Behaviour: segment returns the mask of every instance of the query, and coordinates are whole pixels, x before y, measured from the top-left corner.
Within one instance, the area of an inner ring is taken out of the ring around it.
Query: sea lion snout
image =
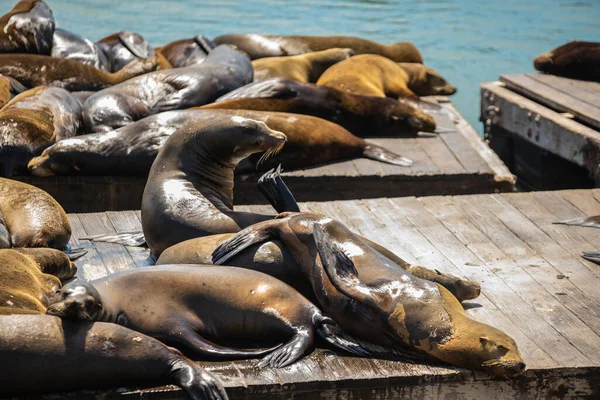
[[[536,57],[534,60],[534,66],[537,70],[544,71],[549,66],[553,63],[552,54],[550,53],[546,53]]]

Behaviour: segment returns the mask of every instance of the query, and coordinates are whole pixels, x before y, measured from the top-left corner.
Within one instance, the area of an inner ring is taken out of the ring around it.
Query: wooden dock
[[[492,379],[486,375],[453,368],[350,357],[320,348],[301,361],[287,368],[258,370],[253,360],[202,364],[222,379],[232,399],[392,399],[408,398],[498,399],[600,398],[600,267],[579,257],[583,250],[600,250],[600,229],[552,225],[553,220],[600,214],[600,190],[573,190],[556,192],[517,193],[368,199],[345,201],[301,203],[301,209],[322,213],[342,221],[355,231],[382,244],[409,262],[470,278],[482,284],[482,295],[477,299],[464,303],[468,313],[476,319],[502,329],[515,339],[527,364],[527,371],[522,375],[507,379]],[[78,261],[80,278],[95,279],[117,271],[149,265],[148,250],[143,248],[126,248],[120,245],[79,241],[82,236],[140,229],[139,211],[70,214],[73,230],[72,245],[89,247],[89,253]],[[122,390],[107,394],[129,398],[175,398],[181,394],[175,387],[147,390]],[[267,206],[239,206],[239,209],[268,213],[272,211]]]
[[[482,140],[476,132],[446,99],[439,97],[440,102],[457,116],[453,121],[447,114],[436,115],[437,124],[446,131],[439,135],[423,134],[415,138],[368,138],[374,142],[413,160],[415,164],[409,168],[386,164],[366,159],[355,159],[298,171],[284,172],[284,179],[299,201],[318,201],[417,195],[483,193],[513,190],[515,181],[509,170]],[[90,212],[112,210],[129,210],[139,208],[147,177],[104,176],[80,176],[41,178],[30,176],[16,178],[46,190],[69,212]],[[237,204],[264,204],[265,200],[254,187],[259,175],[236,176],[235,197]]]
[[[600,83],[583,81],[536,73],[504,75],[496,82],[489,82],[481,84],[481,119],[484,123],[487,138],[491,146],[508,166],[519,178],[519,182],[533,189],[548,189],[597,187],[600,182]]]

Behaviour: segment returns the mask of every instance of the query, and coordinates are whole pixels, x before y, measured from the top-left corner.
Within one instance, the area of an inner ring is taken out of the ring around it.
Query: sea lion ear
[[[146,58],[151,57],[155,55],[153,48],[149,45],[143,37],[139,34],[127,31],[123,31],[118,34],[119,41],[134,55],[139,58]]]

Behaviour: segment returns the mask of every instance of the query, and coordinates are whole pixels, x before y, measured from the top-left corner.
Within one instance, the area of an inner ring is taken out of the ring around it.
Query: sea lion
[[[411,102],[395,99],[356,95],[328,87],[281,78],[271,78],[246,85],[219,98],[214,103],[199,107],[203,109],[242,109],[266,111],[276,111],[310,115],[322,118],[338,124],[359,137],[374,136],[411,136],[420,131],[434,132],[436,128],[435,120],[429,115],[421,111]]]
[[[286,139],[285,134],[270,129],[265,123],[238,116],[216,115],[211,120],[191,124],[173,133],[159,152],[151,168],[143,195],[141,209],[141,217],[144,236],[149,247],[154,255],[159,256],[164,249],[182,241],[196,237],[238,231],[242,228],[274,217],[252,213],[233,211],[233,192],[234,170],[239,161],[251,154],[265,150],[266,157],[282,148]],[[168,229],[169,235],[163,234]]]
[[[378,161],[403,166],[410,165],[411,161],[405,158],[355,136],[340,126],[318,118],[304,115],[284,113],[240,110],[181,110],[157,114],[110,132],[83,135],[61,141],[49,147],[38,157],[33,158],[28,165],[32,175],[43,176],[76,174],[87,175],[105,174],[111,171],[122,174],[147,175],[157,153],[169,136],[176,130],[188,124],[201,121],[209,121],[213,116],[228,115],[232,117],[236,115],[265,122],[269,128],[286,133],[287,141],[281,152],[258,164],[263,153],[256,153],[241,162],[236,171],[241,173],[246,172],[265,171],[276,167],[280,164],[287,170],[299,168],[305,168],[338,160],[359,157],[369,158]]]
[[[231,34],[220,36],[212,40],[217,44],[232,44],[248,54],[252,60],[265,57],[289,56],[324,50],[332,48],[351,48],[355,54],[378,54],[397,62],[408,62],[423,63],[423,58],[415,45],[409,42],[400,42],[390,45],[386,45],[360,38],[348,36],[294,36],[247,34]]]
[[[303,273],[310,281],[319,305],[348,333],[357,339],[366,352],[373,354],[410,354],[435,358],[459,367],[484,371],[496,376],[521,372],[525,367],[514,340],[499,330],[471,319],[466,314],[459,301],[441,285],[412,276],[364,242],[341,223],[320,215],[302,213],[275,220],[266,221],[244,229],[225,242],[213,253],[214,264],[220,264],[248,246],[276,238],[282,242],[293,255]],[[373,343],[373,348],[364,340]]]
[[[198,35],[191,39],[184,39],[175,41],[167,44],[155,50],[164,56],[170,63],[175,68],[185,67],[198,64],[204,61],[206,57],[217,45],[203,35]]]
[[[57,58],[63,58],[75,60],[94,67],[101,70],[111,72],[109,62],[103,51],[99,47],[99,46],[88,39],[74,33],[56,27],[54,32],[52,45],[51,56]]]
[[[594,215],[596,216],[580,217],[555,221],[551,222],[554,224],[559,224],[573,226],[591,227],[596,228],[600,228],[600,215]]]
[[[32,88],[45,85],[59,87],[70,91],[99,90],[109,86],[118,84],[139,75],[154,71],[159,65],[157,57],[134,61],[118,72],[112,74],[71,59],[62,59],[36,54],[0,54],[0,73],[14,78],[26,86]]]
[[[5,75],[0,74],[0,110],[12,99],[19,94],[27,90],[29,90],[15,79]]]
[[[0,249],[0,314],[40,313],[44,314],[51,299],[61,287],[61,280],[69,279],[75,276],[77,268],[69,259],[65,253],[55,249],[36,248],[32,249]]]
[[[351,57],[332,66],[323,73],[317,82],[318,85],[330,87],[345,92],[359,95],[381,97],[391,97],[396,98],[435,95],[450,95],[456,92],[456,88],[449,84],[435,71],[420,64],[402,63],[395,63],[386,57],[370,54],[364,54]]]
[[[47,310],[48,314],[71,320],[113,322],[154,337],[183,351],[187,351],[197,356],[213,359],[231,359],[263,357],[258,366],[284,367],[295,362],[313,347],[316,332],[330,343],[348,351],[354,350],[344,345],[335,332],[339,330],[334,322],[322,314],[319,309],[288,285],[263,273],[232,267],[165,265],[125,271],[91,282],[74,281],[67,285],[56,295],[56,301]],[[280,343],[267,349],[255,347],[270,346]]]
[[[136,33],[126,31],[122,31],[110,35],[99,40],[96,44],[108,61],[109,71],[114,72],[118,71],[136,59],[143,59],[155,56],[155,51],[145,40],[142,36]]]
[[[50,247],[58,249],[64,249],[71,237],[71,226],[66,214],[61,206],[47,193],[33,186],[20,182],[0,177],[0,217],[3,221],[9,235],[9,247]]]
[[[316,52],[312,52],[294,56],[270,57],[251,61],[254,68],[254,77],[255,81],[277,77],[292,79],[300,82],[309,83],[316,83],[323,72],[333,65],[348,58],[354,54],[353,49],[344,49],[334,48]]]
[[[20,94],[14,98],[0,110],[0,164],[3,176],[10,177],[14,171],[23,168],[32,157],[40,153],[43,149],[60,140],[75,136],[83,125],[82,107],[80,102],[66,90],[61,88],[40,86]]]
[[[0,17],[0,53],[31,53],[49,55],[51,50],[53,33],[55,28],[55,24],[51,10],[43,0],[20,0],[13,8],[10,12]]]
[[[202,105],[213,101],[220,96],[252,81],[253,72],[251,63],[247,56],[229,46],[219,46],[213,50],[201,64],[188,67],[156,71],[101,91],[89,97],[84,104],[84,121],[91,132],[106,132],[132,123],[147,116],[160,112]]]
[[[534,67],[539,71],[555,75],[576,79],[600,82],[600,42],[571,41],[548,52],[538,56],[534,60]]]
[[[119,325],[107,323],[71,322],[47,315],[0,316],[0,375],[2,379],[2,394],[8,396],[37,395],[75,390],[113,388],[136,385],[154,386],[169,383],[180,385],[192,400],[227,400],[227,395],[220,382],[205,370],[172,349],[152,338]]]

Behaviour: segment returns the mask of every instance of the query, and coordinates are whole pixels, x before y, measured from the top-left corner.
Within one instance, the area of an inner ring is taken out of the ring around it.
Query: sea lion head
[[[419,132],[417,131],[426,132],[434,132],[436,128],[436,123],[434,118],[414,105],[412,99],[401,99],[391,102],[392,106],[388,114],[388,118],[400,124],[405,123],[412,131]],[[393,122],[391,125],[395,125]]]
[[[423,59],[421,54],[419,50],[413,43],[409,42],[398,42],[388,46],[386,56],[392,60],[398,62],[423,63]]]
[[[56,294],[51,305],[47,309],[47,314],[57,316],[64,319],[83,321],[93,321],[98,320],[103,308],[100,295],[93,285],[87,282],[78,281],[74,281],[65,286],[59,291]]]
[[[75,173],[78,169],[77,165],[72,161],[62,160],[60,158],[60,153],[54,153],[53,149],[54,145],[45,149],[40,156],[34,157],[29,161],[27,166],[29,170],[34,176],[45,177],[57,175],[66,175]]]
[[[415,93],[420,96],[439,95],[452,95],[456,93],[457,89],[456,87],[448,83],[446,79],[439,73],[437,71],[422,64],[414,63],[397,63],[409,76],[408,87]]]

